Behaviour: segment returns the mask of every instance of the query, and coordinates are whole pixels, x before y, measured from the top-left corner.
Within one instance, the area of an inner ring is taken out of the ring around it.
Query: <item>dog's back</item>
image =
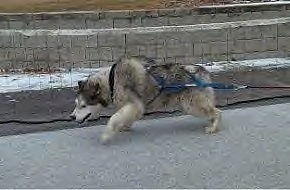
[[[194,82],[196,78],[205,82],[211,82],[209,72],[200,66],[191,65],[190,67],[179,64],[170,64],[158,65],[152,60],[145,57],[122,57],[116,62],[115,77],[115,82],[117,89],[118,87],[123,88],[122,90],[127,89],[134,93],[138,98],[145,102],[152,100],[159,92],[159,84],[163,81],[167,84],[175,85],[179,85],[186,84]],[[126,92],[121,93],[126,95]]]
[[[203,80],[205,82],[211,82],[210,75],[208,71],[202,67],[201,66],[193,65],[187,66],[179,64],[167,64],[163,65],[154,65],[148,68],[146,71],[156,79],[162,79],[168,84],[185,84],[194,82],[195,79]]]

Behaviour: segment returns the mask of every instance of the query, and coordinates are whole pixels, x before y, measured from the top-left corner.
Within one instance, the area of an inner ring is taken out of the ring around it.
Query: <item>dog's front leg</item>
[[[132,103],[128,103],[126,104],[113,115],[109,120],[104,132],[102,133],[101,138],[101,142],[104,143],[105,143],[112,138],[115,134],[121,130],[123,126],[130,126],[134,123],[133,122],[139,119],[143,116],[144,112],[144,107],[142,103],[140,102],[136,102]]]

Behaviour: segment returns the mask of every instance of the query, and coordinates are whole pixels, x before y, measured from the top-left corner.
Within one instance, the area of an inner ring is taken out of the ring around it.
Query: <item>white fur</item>
[[[131,126],[133,122],[142,117],[142,116],[144,112],[144,108],[142,104],[142,103],[128,103],[125,105],[112,116],[109,121],[105,130],[101,136],[101,140],[104,144],[106,142],[113,137],[115,133],[121,130],[122,130],[122,128],[130,127]]]

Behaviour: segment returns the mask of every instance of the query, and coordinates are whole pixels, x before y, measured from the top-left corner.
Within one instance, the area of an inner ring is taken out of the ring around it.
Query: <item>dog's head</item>
[[[73,112],[71,113],[70,117],[76,121],[80,123],[83,123],[92,118],[97,118],[100,116],[100,112],[103,107],[107,107],[108,105],[108,98],[106,90],[104,86],[101,81],[97,78],[93,79],[89,78],[87,80],[79,81],[78,80],[77,95],[75,101],[75,108]]]

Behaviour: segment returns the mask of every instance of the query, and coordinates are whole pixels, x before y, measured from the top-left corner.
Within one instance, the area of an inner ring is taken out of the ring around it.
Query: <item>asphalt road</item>
[[[82,128],[0,137],[0,188],[289,188],[290,184],[290,119],[289,115],[290,109],[290,103],[266,106],[228,110],[223,111],[223,122],[220,132],[214,135],[207,135],[203,133],[201,126],[205,121],[187,116],[149,120],[137,122],[132,132],[121,134],[108,145],[101,145],[98,139],[103,126]]]

